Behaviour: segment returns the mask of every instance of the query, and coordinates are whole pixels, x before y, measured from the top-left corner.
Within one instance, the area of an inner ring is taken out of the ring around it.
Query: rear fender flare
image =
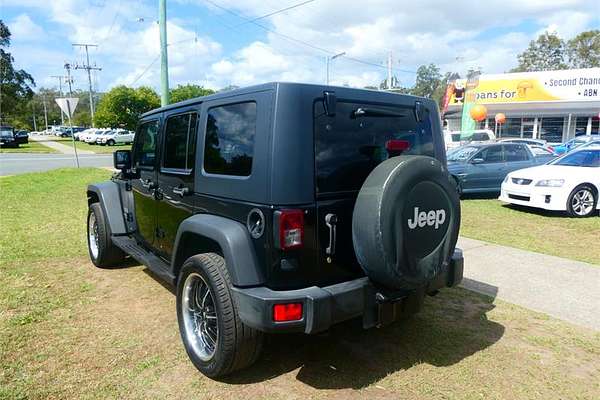
[[[180,267],[185,261],[181,255],[185,251],[180,244],[184,234],[191,233],[212,240],[218,244],[222,252],[233,285],[242,287],[262,285],[265,281],[264,274],[258,263],[251,238],[245,226],[237,221],[214,215],[204,214],[198,214],[185,219],[179,226],[175,242],[171,268],[176,276]]]

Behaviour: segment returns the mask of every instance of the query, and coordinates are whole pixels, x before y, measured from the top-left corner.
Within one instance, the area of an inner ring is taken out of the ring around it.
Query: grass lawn
[[[131,149],[131,145],[120,144],[113,146],[90,145],[86,143],[78,141],[74,141],[78,150],[85,150],[94,152],[100,154],[110,154],[117,150],[124,149]],[[52,136],[48,136],[47,140],[51,140],[68,146],[72,146],[72,138],[64,138]]]
[[[59,152],[42,144],[38,142],[30,140],[28,144],[20,144],[18,148],[3,148],[5,147],[0,148],[0,153],[57,153]]]
[[[353,321],[334,327],[330,332],[314,336],[284,335],[268,336],[264,355],[254,367],[217,383],[200,375],[188,360],[179,338],[173,295],[140,266],[102,270],[93,267],[85,254],[85,183],[108,178],[108,171],[97,169],[69,169],[0,179],[0,399],[95,399],[114,398],[315,399],[327,398],[494,399],[600,399],[600,334],[510,304],[461,289],[446,290],[426,301],[423,311],[415,317],[382,329],[362,330],[359,322]]]
[[[467,237],[518,248],[587,262],[600,265],[600,217],[594,217],[582,219],[570,218],[563,213],[550,212],[522,207],[504,205],[496,199],[471,199],[461,200],[463,217],[460,234]]]

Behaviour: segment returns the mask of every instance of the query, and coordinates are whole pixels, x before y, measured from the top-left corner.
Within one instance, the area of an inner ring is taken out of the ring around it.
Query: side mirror
[[[336,97],[335,92],[325,91],[324,94],[324,104],[325,112],[327,116],[331,117],[335,116],[336,112],[336,105],[337,101]]]
[[[118,150],[114,152],[113,156],[114,168],[118,170],[128,170],[132,168],[131,151],[129,150]]]
[[[480,164],[484,163],[484,159],[480,158],[475,158],[470,161],[471,164]]]

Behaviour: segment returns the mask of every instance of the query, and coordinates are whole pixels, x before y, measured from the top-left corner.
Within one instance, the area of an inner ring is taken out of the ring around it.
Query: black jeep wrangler
[[[362,316],[364,328],[384,325],[419,309],[425,296],[460,283],[463,272],[462,251],[455,249],[460,223],[460,207],[455,184],[447,172],[443,138],[436,104],[429,99],[365,90],[305,84],[271,83],[176,103],[142,115],[132,149],[114,152],[115,166],[120,172],[109,181],[88,186],[88,239],[90,259],[98,267],[116,266],[131,256],[176,288],[177,313],[182,340],[193,364],[207,376],[218,377],[252,364],[259,356],[264,332],[320,332],[341,321]]]

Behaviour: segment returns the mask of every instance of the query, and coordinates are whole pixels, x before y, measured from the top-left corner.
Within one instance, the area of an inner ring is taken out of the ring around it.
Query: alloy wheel
[[[591,213],[593,209],[594,205],[594,198],[593,194],[589,189],[584,188],[577,191],[573,196],[571,202],[571,206],[575,214],[581,216],[585,216]]]
[[[98,240],[98,226],[95,214],[91,212],[88,219],[88,239],[90,251],[94,259],[98,258],[99,251]]]

